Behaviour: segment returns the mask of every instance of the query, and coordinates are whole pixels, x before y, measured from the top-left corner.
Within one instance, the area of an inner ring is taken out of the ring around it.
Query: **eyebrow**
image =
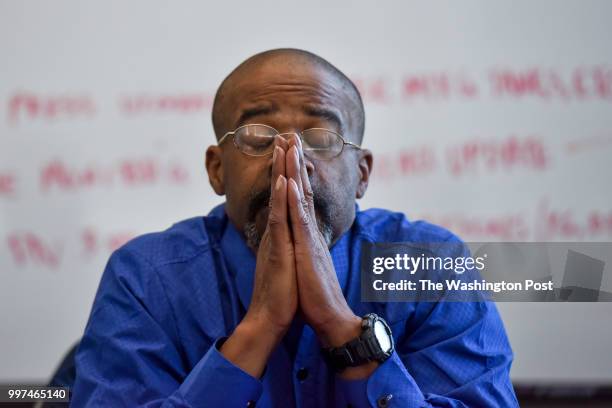
[[[324,107],[318,106],[305,106],[303,110],[307,115],[316,117],[321,118],[333,123],[341,133],[343,130],[343,124],[339,114],[334,110],[328,109]]]
[[[326,108],[322,106],[315,106],[311,105],[309,106],[304,106],[303,110],[307,115],[319,118],[321,118],[333,123],[341,133],[345,129],[337,111]],[[278,111],[279,110],[278,106],[272,105],[263,105],[259,106],[255,106],[250,108],[244,109],[238,119],[236,126],[240,126],[251,119],[258,116],[270,114]]]
[[[269,114],[278,111],[278,107],[270,105],[263,105],[261,106],[257,106],[243,110],[238,120],[237,126],[243,125],[242,124],[256,116]]]

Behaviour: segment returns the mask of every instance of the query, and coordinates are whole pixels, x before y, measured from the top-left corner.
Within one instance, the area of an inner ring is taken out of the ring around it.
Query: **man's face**
[[[285,150],[288,144],[281,138],[292,138],[294,134],[310,128],[325,128],[339,133],[348,141],[356,143],[354,104],[340,80],[320,67],[303,61],[275,58],[239,74],[233,80],[222,103],[224,131],[231,131],[244,124],[266,124],[285,134],[275,142]],[[239,230],[243,231],[250,245],[256,247],[267,223],[271,181],[272,155],[262,156],[249,156],[238,150],[230,138],[218,147],[212,146],[207,153],[207,165],[212,184],[216,191],[226,195],[226,211],[230,219]],[[330,244],[349,228],[354,218],[354,199],[365,191],[363,169],[365,154],[368,174],[372,159],[369,152],[346,146],[338,157],[326,160],[315,159],[306,155],[305,162],[314,194],[315,206],[319,228]],[[218,173],[221,187],[217,189],[212,171]],[[217,158],[219,162],[218,167],[208,165]]]

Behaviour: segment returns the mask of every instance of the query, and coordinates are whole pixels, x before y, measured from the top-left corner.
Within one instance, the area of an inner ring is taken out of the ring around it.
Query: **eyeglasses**
[[[275,145],[274,141],[276,137],[291,133],[280,133],[275,129],[267,125],[261,124],[248,124],[239,127],[233,131],[228,132],[218,141],[218,145],[221,145],[227,137],[232,136],[234,144],[241,152],[250,156],[264,156],[272,153]],[[322,128],[310,128],[296,134],[301,138],[304,154],[311,158],[327,160],[339,156],[342,152],[345,145],[361,149],[360,145],[345,141],[343,137],[339,134],[330,130]]]

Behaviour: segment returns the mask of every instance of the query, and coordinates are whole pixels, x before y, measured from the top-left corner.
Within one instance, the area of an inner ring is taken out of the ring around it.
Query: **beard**
[[[312,185],[317,226],[329,248],[333,240],[333,228],[332,224],[333,214],[338,211],[332,192],[326,188]],[[258,214],[269,206],[271,194],[270,188],[262,190],[257,190],[253,189],[250,194],[247,218],[247,221],[243,230],[248,246],[257,251],[262,237],[257,227],[256,218]]]

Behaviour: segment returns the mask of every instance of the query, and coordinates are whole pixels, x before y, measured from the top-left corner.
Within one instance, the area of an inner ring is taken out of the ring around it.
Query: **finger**
[[[269,209],[268,223],[267,227],[270,231],[272,241],[276,243],[280,243],[287,239],[289,232],[288,233],[287,215],[287,181],[285,177],[285,151],[276,145],[273,152],[271,176],[271,191]],[[287,237],[284,236],[286,231]]]
[[[310,230],[314,221],[310,216],[305,207],[296,181],[292,178],[288,180],[288,192],[287,196],[289,212],[293,234],[294,244],[299,245],[308,241]]]
[[[287,178],[295,180],[301,195],[302,187],[302,183],[300,173],[300,168],[299,151],[297,146],[294,141],[290,141],[290,147],[287,153],[286,158],[286,174]]]
[[[301,206],[312,221],[316,223],[316,215],[314,205],[314,194],[309,180],[307,168],[303,152],[301,139],[296,135],[289,140],[290,148],[287,157],[287,178],[295,180],[302,205]],[[309,228],[317,225],[311,224],[313,225],[308,225]],[[318,231],[318,227],[313,229]]]
[[[285,151],[286,152],[289,148],[290,147],[288,141],[283,137],[279,135],[277,135],[275,139],[277,145],[281,147],[283,151]]]
[[[295,137],[290,140],[290,147],[287,158],[287,177],[295,180],[302,199],[305,203],[306,210],[312,219],[315,219],[314,196],[310,183],[302,148],[302,143],[299,137]]]
[[[272,188],[272,192],[270,202],[270,208],[267,227],[269,231],[272,246],[285,244],[291,241],[291,239],[288,222],[287,195],[287,180],[285,176],[281,174],[277,178]]]
[[[292,136],[287,139],[286,139],[288,146],[288,148],[290,148],[295,145],[297,146],[299,135],[298,135],[294,133]]]
[[[311,217],[315,217],[314,199],[314,195],[313,190],[311,186],[307,168],[301,138],[297,138],[298,147],[299,161],[300,165],[299,172],[303,196],[306,201]]]
[[[270,183],[271,181],[271,191],[273,191],[277,180],[280,175],[286,175],[285,160],[286,162],[285,156],[285,152],[282,148],[277,145],[273,151],[272,165],[271,178]]]
[[[301,206],[310,218],[315,219],[315,215],[312,190],[309,181],[307,186],[308,190],[305,190],[302,181],[301,168],[304,162],[300,163],[299,142],[296,142],[299,144],[294,144],[289,150],[286,163],[287,178],[295,182],[301,205]]]

